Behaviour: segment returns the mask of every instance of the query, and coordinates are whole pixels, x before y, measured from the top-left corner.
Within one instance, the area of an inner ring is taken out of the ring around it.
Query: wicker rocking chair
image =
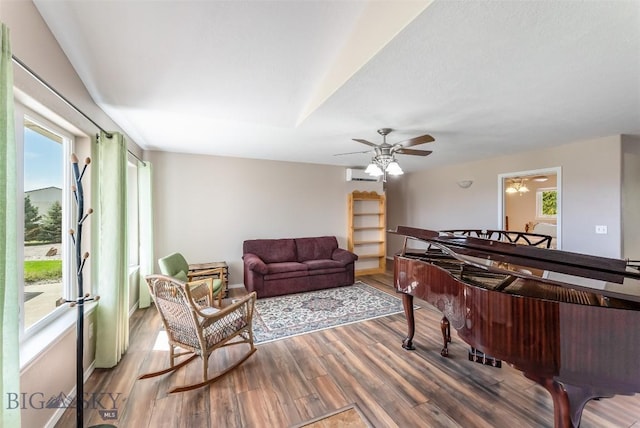
[[[203,360],[203,382],[174,388],[169,393],[186,391],[209,385],[240,365],[256,351],[253,341],[252,319],[256,297],[255,292],[246,296],[236,303],[221,309],[212,306],[213,298],[211,291],[211,278],[186,283],[169,276],[159,275],[149,275],[146,280],[168,336],[170,367],[160,371],[142,375],[137,379],[144,379],[170,373],[187,364],[199,355]],[[213,351],[221,347],[246,344],[250,348],[238,361],[213,377],[208,378],[208,360]],[[177,364],[176,358],[190,354],[194,354]],[[182,348],[180,352],[176,352],[176,347]]]

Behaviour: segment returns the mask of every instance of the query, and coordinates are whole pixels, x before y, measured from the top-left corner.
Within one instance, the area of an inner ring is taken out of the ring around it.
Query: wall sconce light
[[[470,187],[473,183],[473,180],[461,180],[457,182],[457,183],[460,188],[466,189]]]

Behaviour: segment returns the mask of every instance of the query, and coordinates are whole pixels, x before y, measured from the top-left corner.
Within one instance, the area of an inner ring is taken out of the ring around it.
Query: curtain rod
[[[80,114],[101,131],[105,133],[108,138],[112,138],[112,133],[107,131],[99,125],[92,119],[47,82],[34,71],[12,53],[12,59],[13,61],[41,84],[49,90],[67,105]],[[128,152],[139,161],[146,165],[145,161],[141,159],[134,153],[131,150],[127,149]]]
[[[12,60],[40,83],[53,93],[66,104],[77,112],[79,113],[96,127],[103,132],[110,138],[112,134],[105,130],[81,110],[60,93],[34,71],[23,62],[14,55],[12,55]]]

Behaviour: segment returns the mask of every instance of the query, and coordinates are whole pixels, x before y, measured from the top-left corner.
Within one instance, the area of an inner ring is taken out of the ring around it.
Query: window
[[[557,215],[557,188],[539,188],[536,193],[536,219],[555,219]]]
[[[138,203],[138,179],[137,162],[133,161],[128,161],[127,170],[127,222],[128,228],[127,232],[128,246],[128,264],[130,269],[137,268],[139,263],[139,234]]]
[[[32,114],[24,114],[23,126],[22,144],[23,166],[22,174],[23,192],[23,218],[24,228],[22,236],[23,251],[22,302],[21,319],[23,336],[37,330],[51,318],[61,311],[61,299],[73,298],[73,281],[70,272],[71,259],[67,239],[67,232],[71,227],[69,200],[70,176],[70,168],[68,164],[72,142],[72,138],[61,130]]]

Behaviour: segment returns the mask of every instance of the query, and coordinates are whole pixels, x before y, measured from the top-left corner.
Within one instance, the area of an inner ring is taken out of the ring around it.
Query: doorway
[[[539,233],[552,236],[552,248],[561,249],[561,238],[562,212],[561,167],[505,173],[498,175],[498,229],[503,230],[534,233]]]

